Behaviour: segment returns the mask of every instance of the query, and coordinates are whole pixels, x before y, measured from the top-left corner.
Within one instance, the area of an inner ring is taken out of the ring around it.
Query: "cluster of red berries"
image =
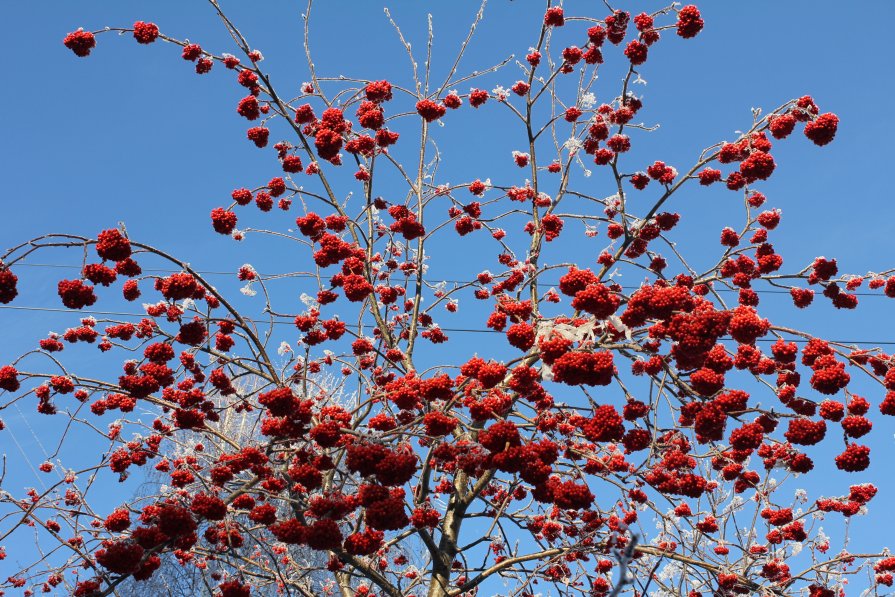
[[[621,440],[625,432],[622,418],[614,407],[607,405],[602,405],[594,408],[593,414],[591,418],[586,420],[581,427],[583,435],[590,441],[599,442],[608,442]]]
[[[0,265],[0,303],[7,304],[11,302],[18,296],[17,284],[18,278],[15,274],[4,266]]]
[[[568,352],[555,360],[552,366],[553,376],[555,381],[569,385],[579,385],[602,386],[609,385],[617,372],[614,364],[612,352],[600,351],[602,352]]]
[[[91,50],[96,46],[95,36],[90,32],[79,29],[78,30],[67,34],[63,41],[64,45],[75,53],[78,57],[85,57],[89,55]]]
[[[91,306],[96,302],[97,298],[94,292],[94,287],[89,285],[84,284],[82,280],[61,280],[58,284],[58,293],[62,301],[63,305],[70,309],[83,309],[84,307]]]

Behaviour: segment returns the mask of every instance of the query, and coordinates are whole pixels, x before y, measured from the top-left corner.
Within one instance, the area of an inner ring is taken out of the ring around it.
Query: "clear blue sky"
[[[0,21],[8,23],[1,38],[8,84],[1,97],[3,124],[0,140],[4,189],[0,235],[6,247],[49,231],[91,234],[125,220],[130,236],[179,253],[196,268],[235,271],[255,245],[238,245],[210,231],[208,212],[225,203],[233,187],[261,185],[278,171],[270,153],[257,151],[244,137],[245,122],[234,113],[240,93],[222,66],[200,78],[170,45],[137,46],[129,36],[101,35],[92,56],[79,60],[61,45],[62,36],[78,27],[128,26],[138,19],[155,21],[165,33],[196,42],[217,53],[235,50],[222,26],[204,2],[45,1],[0,3]],[[700,3],[707,28],[694,40],[685,43],[672,35],[658,44],[644,70],[644,117],[663,126],[639,142],[637,155],[644,166],[659,158],[681,169],[702,149],[749,126],[751,107],[771,108],[806,93],[842,119],[836,141],[821,150],[798,135],[775,146],[778,168],[771,180],[759,187],[783,213],[783,225],[773,239],[789,270],[800,268],[818,255],[838,258],[841,270],[858,273],[894,266],[895,228],[889,177],[895,125],[887,109],[894,90],[890,26],[895,19],[895,3],[877,0],[854,7],[827,0],[724,2],[717,0]],[[358,1],[319,2],[312,19],[312,44],[319,73],[408,82],[408,61],[381,9],[387,3],[419,52],[423,48],[426,11],[435,16],[435,72],[450,62],[478,4],[467,0],[449,3]],[[223,1],[224,8],[264,57],[279,89],[293,91],[308,77],[301,41],[302,3],[276,0],[259,3]],[[768,298],[761,303],[765,312],[812,331],[847,340],[895,340],[891,301],[868,297],[857,312],[836,312],[823,301],[805,314],[788,307],[788,299]],[[536,35],[542,2],[493,0],[461,71],[485,67],[513,54],[521,59]],[[501,138],[504,120],[480,118],[475,139],[460,125],[439,131],[446,153],[445,179],[455,182],[510,172],[502,152],[499,165],[483,170],[486,141],[513,147],[513,141]],[[694,188],[679,195],[670,207],[684,216],[676,240],[714,246],[720,228],[735,221],[740,208],[732,193]],[[839,483],[877,480],[886,492],[871,508],[871,519],[858,521],[851,536],[864,548],[886,543],[890,529],[880,502],[895,499],[895,482],[887,480],[895,423],[882,420],[870,438],[876,462],[869,472],[849,478],[830,470]],[[77,321],[71,314],[0,311],[4,341],[0,347],[0,365],[20,353],[49,330],[62,331]],[[44,268],[20,269],[21,305],[56,306],[55,285],[62,273]],[[34,438],[22,430],[16,438],[37,463],[44,459]],[[20,462],[11,469],[10,486],[36,483]],[[596,17],[605,16],[599,2],[566,2],[568,15],[597,7]],[[487,80],[509,86],[519,77],[513,66]],[[76,263],[78,256],[56,254],[35,262]],[[659,2],[622,4],[634,12],[659,8]],[[604,101],[617,94],[616,79],[606,75]],[[10,455],[18,453],[4,431],[0,445]],[[451,264],[434,257],[433,268],[450,273]],[[305,264],[287,260],[277,271],[305,268]],[[882,397],[867,385],[868,396],[875,405]],[[70,353],[88,364],[93,352]],[[472,352],[469,343],[452,350]]]

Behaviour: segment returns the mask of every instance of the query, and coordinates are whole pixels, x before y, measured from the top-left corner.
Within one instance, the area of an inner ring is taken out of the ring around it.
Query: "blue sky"
[[[78,27],[128,26],[136,19],[155,21],[165,33],[196,42],[217,53],[236,50],[205,2],[2,2],[0,20],[8,24],[1,40],[9,86],[0,98],[4,123],[0,142],[5,188],[0,233],[6,247],[50,231],[92,235],[123,220],[131,236],[177,253],[201,270],[232,271],[251,259],[261,272],[301,269],[307,265],[267,243],[250,240],[241,246],[211,232],[207,212],[226,202],[233,187],[261,185],[279,170],[271,153],[258,151],[244,137],[245,122],[233,111],[241,93],[221,66],[199,78],[174,47],[158,44],[146,48],[113,34],[101,35],[91,57],[78,60],[60,44],[64,34]],[[751,107],[771,109],[791,98],[810,93],[824,111],[833,111],[842,119],[835,143],[819,149],[798,134],[774,147],[778,168],[771,180],[759,187],[783,213],[783,224],[771,238],[790,270],[800,268],[819,255],[838,258],[841,270],[859,274],[891,267],[895,233],[889,177],[894,124],[887,111],[894,88],[889,27],[895,16],[895,3],[863,2],[860,11],[829,1],[715,1],[700,4],[707,29],[688,43],[670,35],[657,45],[643,70],[644,120],[662,123],[657,132],[639,136],[631,158],[644,166],[657,159],[685,168],[701,149],[749,127]],[[423,49],[426,12],[432,12],[435,26],[434,72],[445,72],[478,3],[389,2],[361,0],[319,3],[312,16],[312,46],[318,73],[408,82],[408,61],[381,9],[388,5],[415,49]],[[302,3],[274,1],[262,3],[224,2],[224,8],[254,46],[261,50],[276,85],[288,95],[308,76],[301,40]],[[520,141],[507,133],[505,114],[470,114],[468,108],[437,133],[446,158],[442,176],[451,182],[516,175],[507,157]],[[762,310],[796,326],[843,340],[895,341],[891,301],[868,296],[856,312],[837,312],[822,301],[806,313],[794,311],[785,296],[762,298]],[[521,59],[534,41],[542,8],[529,0],[492,0],[460,72],[484,68],[513,54]],[[684,216],[675,238],[680,246],[713,247],[721,227],[739,222],[740,202],[732,192],[689,188],[670,207]],[[888,524],[872,524],[883,500],[895,497],[895,482],[884,480],[895,423],[881,420],[870,437],[876,463],[868,473],[847,477],[831,469],[838,483],[877,480],[885,492],[871,508],[871,518],[853,525],[852,540],[869,548],[887,540]],[[4,340],[0,353],[0,365],[28,348],[49,330],[62,331],[77,321],[72,314],[0,310]],[[62,272],[48,268],[20,268],[23,306],[59,306],[54,287]],[[490,339],[456,336],[455,356],[489,348]],[[598,100],[610,100],[619,89],[611,68],[597,85]],[[432,269],[448,276],[462,272],[452,251],[447,259],[433,256]],[[23,429],[15,438],[37,463],[43,459],[36,439]],[[512,64],[480,86],[511,85],[519,76]],[[20,463],[12,467],[9,483],[34,484],[34,477]],[[34,263],[76,264],[77,254],[46,254]],[[579,14],[599,3],[567,2],[566,14]],[[628,10],[658,9],[660,2],[622,4]],[[4,453],[17,453],[8,435],[0,437]],[[68,354],[92,367],[90,351]],[[620,63],[619,48],[609,48],[607,63]],[[810,474],[804,482],[820,493],[823,487]],[[442,320],[443,326],[464,327],[462,318]],[[865,388],[874,405],[882,398],[872,386]],[[480,258],[470,248],[461,265]],[[601,244],[580,245],[595,256]],[[291,217],[280,217],[278,226],[288,227]]]

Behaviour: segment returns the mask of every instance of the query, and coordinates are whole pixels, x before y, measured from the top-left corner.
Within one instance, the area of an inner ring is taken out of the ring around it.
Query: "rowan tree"
[[[529,29],[506,37],[522,58],[464,74],[461,61],[485,9],[483,3],[447,72],[432,72],[432,24],[424,63],[387,12],[413,64],[408,86],[372,72],[360,78],[318,74],[307,45],[310,2],[305,17],[308,83],[279,86],[257,50],[215,0],[209,2],[234,42],[232,48],[207,48],[147,22],[66,34],[63,44],[79,58],[125,43],[155,44],[202,75],[232,78],[234,112],[248,126],[242,142],[270,155],[270,175],[248,177],[209,210],[201,230],[225,243],[266,235],[282,245],[275,257],[291,274],[268,274],[248,264],[231,274],[256,309],[238,308],[231,294],[181,256],[110,223],[92,237],[53,233],[22,242],[1,256],[0,303],[17,297],[18,266],[35,253],[72,250],[83,256],[79,274],[57,281],[60,304],[81,317],[78,325],[43,338],[0,370],[1,410],[21,407],[63,420],[56,453],[40,469],[59,476],[43,490],[7,487],[0,496],[3,539],[36,530],[37,552],[6,554],[22,564],[1,585],[33,592],[63,590],[78,596],[110,595],[130,583],[155,582],[173,559],[209,593],[229,597],[270,593],[454,597],[483,594],[641,595],[838,595],[853,574],[870,572],[873,591],[892,584],[895,559],[886,552],[854,553],[819,528],[824,516],[847,520],[864,513],[878,489],[858,482],[814,496],[799,488],[799,477],[837,470],[859,473],[872,465],[864,437],[882,416],[895,414],[895,360],[887,353],[818,337],[763,312],[760,297],[767,290],[790,292],[794,311],[827,300],[838,310],[859,309],[858,288],[895,298],[894,270],[857,275],[841,272],[834,257],[788,264],[772,243],[789,225],[761,186],[775,171],[774,145],[789,142],[810,151],[834,141],[840,119],[808,94],[747,113],[736,136],[688,153],[679,144],[645,163],[625,155],[656,128],[643,116],[654,97],[636,93],[653,55],[669,44],[696,43],[705,24],[696,6],[673,4],[650,13],[619,6],[575,15],[550,2],[533,11]],[[492,160],[517,166],[517,176],[498,179],[487,162],[452,184],[440,178],[439,128],[464,111],[481,120],[508,113],[516,123],[517,148]],[[724,186],[743,211],[719,232],[711,267],[696,270],[676,226],[688,215],[683,195]],[[123,495],[114,509],[97,510],[95,486],[133,475],[162,478],[136,499]],[[444,356],[459,341],[452,328],[495,334],[502,344],[453,363]],[[65,459],[80,434],[103,438],[106,447],[87,468],[68,468]],[[100,379],[65,365],[70,352],[91,350],[118,372]],[[303,279],[314,291],[285,300],[270,288],[283,278]],[[106,301],[131,301],[138,317],[92,316]],[[465,270],[458,280],[439,280],[429,272],[445,260]],[[836,458],[816,458],[819,442],[838,445]],[[622,73],[619,84],[596,76],[612,65]],[[852,392],[859,376],[876,391],[865,397]],[[275,345],[284,328],[291,340]]]

